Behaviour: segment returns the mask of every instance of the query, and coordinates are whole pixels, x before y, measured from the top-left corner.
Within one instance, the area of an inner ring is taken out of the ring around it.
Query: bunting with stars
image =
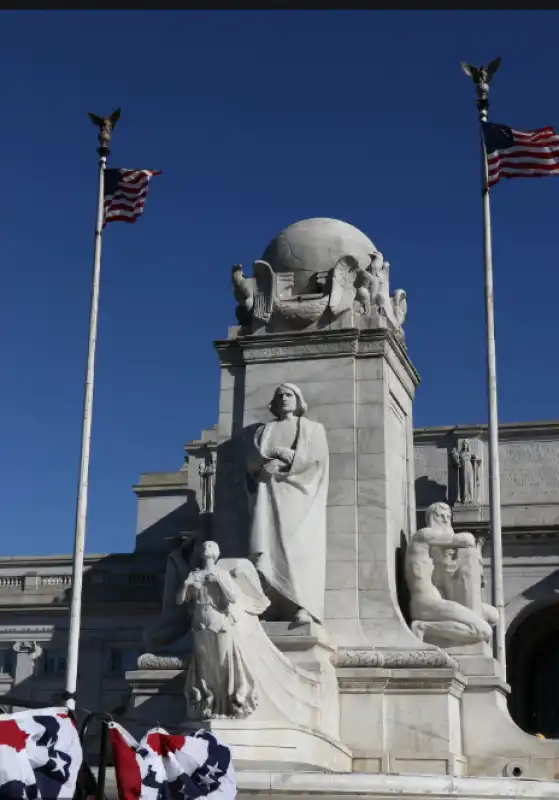
[[[233,800],[236,796],[236,781],[229,748],[221,743],[211,732],[203,730],[187,735],[172,735],[162,728],[152,728],[138,743],[120,724],[112,722],[108,726],[113,755],[119,800],[196,800],[201,797],[210,800]]]
[[[65,800],[74,796],[78,775],[82,762],[82,750],[77,730],[66,709],[57,707],[37,710],[27,710],[0,717],[0,798],[32,798],[36,800]]]

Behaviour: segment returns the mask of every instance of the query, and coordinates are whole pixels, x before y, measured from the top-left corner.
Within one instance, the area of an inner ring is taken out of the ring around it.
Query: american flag
[[[211,800],[234,800],[237,794],[235,776],[229,748],[223,744],[209,731],[200,730],[193,734],[183,735],[172,735],[161,728],[153,728],[138,742],[119,724],[113,722],[108,725],[112,749],[119,800],[197,800],[202,797]]]
[[[520,131],[505,125],[493,123],[483,123],[483,130],[488,166],[488,186],[493,186],[502,178],[531,177],[547,176],[559,173],[559,137],[550,126],[532,131]]]
[[[74,796],[78,775],[82,762],[82,750],[77,731],[65,708],[46,708],[38,710],[29,710],[0,716],[0,798],[25,798],[36,800],[68,800]]]
[[[155,175],[160,175],[160,171],[148,170],[114,169],[110,168],[105,170],[104,199],[104,226],[110,222],[115,221],[135,222],[138,217],[142,214],[150,180]]]

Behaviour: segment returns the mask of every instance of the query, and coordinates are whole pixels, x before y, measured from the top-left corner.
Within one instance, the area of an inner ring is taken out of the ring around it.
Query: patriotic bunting
[[[0,798],[39,800],[70,800],[74,795],[78,774],[82,761],[82,750],[77,731],[65,708],[48,708],[39,710],[29,710],[0,716]]]
[[[202,797],[212,800],[233,800],[236,796],[236,781],[229,748],[219,742],[213,734],[202,729],[191,735],[172,735],[160,727],[148,731],[139,743],[123,728],[116,723],[110,723],[109,727],[118,791],[120,800],[193,800]]]

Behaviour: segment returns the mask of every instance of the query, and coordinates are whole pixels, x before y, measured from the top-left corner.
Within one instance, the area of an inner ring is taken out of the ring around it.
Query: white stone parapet
[[[392,798],[416,800],[442,800],[458,798],[462,800],[549,800],[556,800],[559,794],[559,784],[555,781],[540,781],[506,778],[460,778],[445,776],[392,775],[357,773],[348,774],[253,771],[237,770],[238,800],[254,796],[298,800],[314,797],[324,800],[339,800],[364,796],[381,800]],[[107,771],[106,793],[109,800],[118,798],[113,768]]]
[[[237,772],[237,784],[240,798],[256,794],[279,798],[283,796],[292,798],[318,796],[330,800],[335,798],[363,796],[378,798],[413,798],[419,800],[426,798],[460,798],[464,800],[495,800],[503,798],[518,800],[542,800],[546,798],[556,799],[559,795],[559,784],[554,781],[539,781],[505,778],[460,778],[448,776],[393,775],[357,773],[347,774],[292,773],[274,772],[243,772]]]

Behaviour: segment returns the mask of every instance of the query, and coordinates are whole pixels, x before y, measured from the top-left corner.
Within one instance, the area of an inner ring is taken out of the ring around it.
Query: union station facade
[[[126,707],[128,688],[125,677],[143,651],[142,637],[146,625],[160,614],[167,553],[186,535],[211,534],[218,442],[216,428],[203,432],[200,439],[187,444],[184,465],[175,472],[142,474],[134,489],[138,500],[136,539],[134,552],[87,556],[84,579],[84,603],[77,705],[91,709],[111,711]],[[509,706],[514,721],[525,731],[559,739],[559,571],[559,422],[501,424],[500,445],[508,681],[511,687]],[[63,691],[71,584],[71,555],[0,558],[0,693],[47,703]],[[487,598],[490,594],[487,427],[481,425],[415,429],[415,482],[418,525],[422,525],[425,508],[439,499],[452,505],[455,531],[471,530],[484,546]]]

